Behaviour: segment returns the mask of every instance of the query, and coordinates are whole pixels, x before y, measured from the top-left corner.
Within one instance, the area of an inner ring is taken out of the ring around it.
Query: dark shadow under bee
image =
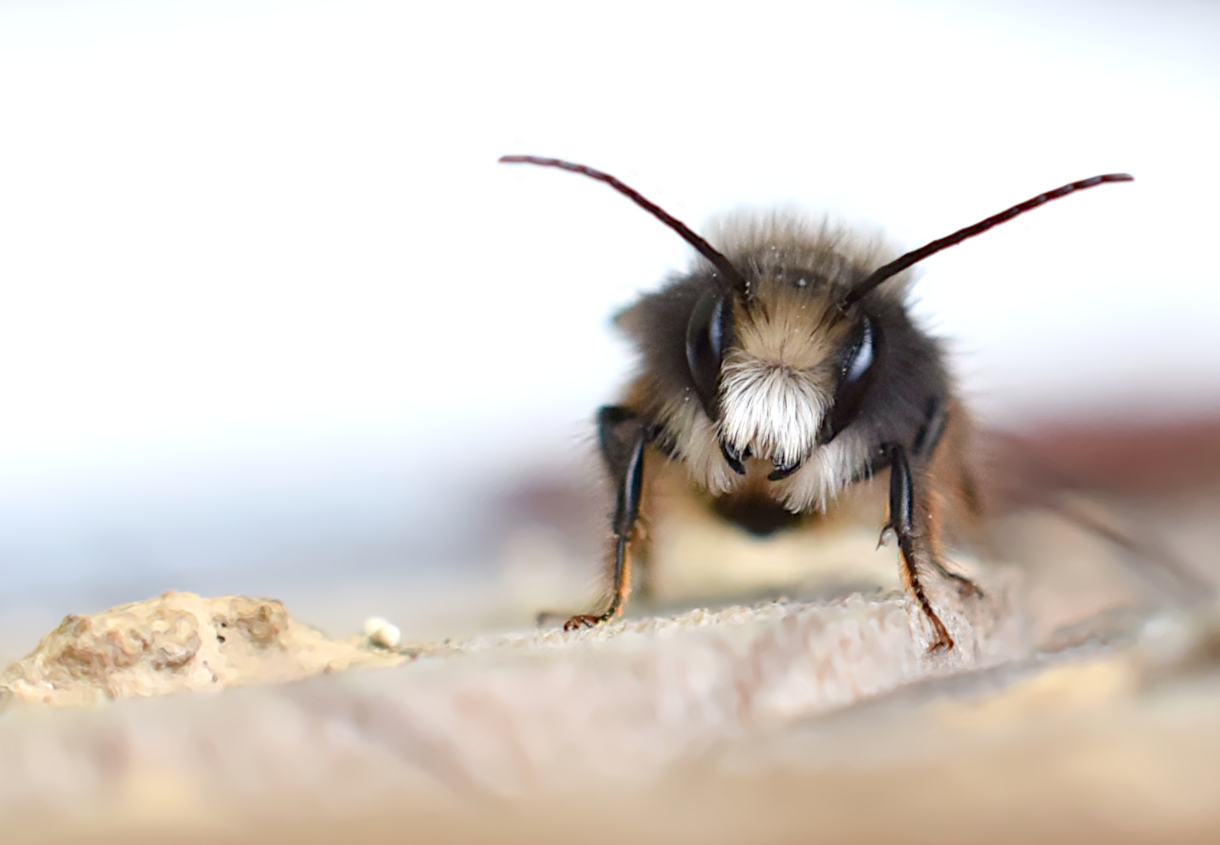
[[[842,506],[845,491],[883,472],[888,473],[887,519],[881,531],[897,538],[902,583],[932,627],[931,650],[952,648],[954,642],[924,591],[923,578],[932,574],[955,581],[963,595],[978,592],[973,583],[943,566],[945,540],[966,532],[981,513],[977,485],[968,457],[969,420],[955,393],[941,345],[913,322],[908,311],[909,267],[927,257],[1053,199],[1106,182],[1129,181],[1127,174],[1110,174],[1065,185],[899,257],[887,256],[881,246],[829,228],[813,228],[780,216],[736,222],[719,237],[719,249],[614,177],[587,167],[555,159],[508,155],[500,161],[561,168],[607,183],[664,222],[695,248],[704,261],[620,314],[616,322],[638,346],[643,365],[620,403],[598,412],[599,448],[616,493],[612,550],[613,593],[604,611],[570,618],[567,629],[601,623],[620,613],[630,591],[632,555],[644,552],[637,527],[642,511],[647,518],[653,489],[676,479],[714,512],[757,535],[797,527]]]

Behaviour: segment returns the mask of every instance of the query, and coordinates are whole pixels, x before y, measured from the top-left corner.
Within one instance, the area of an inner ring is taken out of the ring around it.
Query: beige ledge
[[[1014,578],[993,571],[979,601],[936,590],[932,596],[957,644],[951,652],[928,652],[928,626],[902,595],[852,596],[824,602],[776,602],[623,621],[590,631],[534,630],[386,651],[357,638],[338,642],[292,620],[278,602],[171,594],[90,617],[71,617],[2,678],[9,705],[0,719],[0,822],[6,843],[283,842],[640,842],[859,841],[968,842],[1197,840],[1220,822],[1220,785],[1206,773],[1220,753],[1215,684],[1148,693],[1138,614],[1104,615],[1060,634],[1057,657],[1036,652]],[[1157,662],[1177,667],[1191,648],[1205,668],[1213,658],[1194,629],[1177,617],[1164,617]]]

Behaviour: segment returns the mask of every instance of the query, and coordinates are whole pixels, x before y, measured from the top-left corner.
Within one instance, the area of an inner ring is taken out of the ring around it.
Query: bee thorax
[[[753,359],[727,361],[722,374],[720,392],[720,437],[735,453],[752,455],[772,461],[779,466],[794,466],[804,461],[816,448],[818,432],[831,403],[831,397],[810,372]]]

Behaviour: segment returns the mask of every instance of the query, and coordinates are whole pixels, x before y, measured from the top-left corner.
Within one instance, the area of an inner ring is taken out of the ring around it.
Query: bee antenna
[[[751,287],[748,281],[725,256],[683,223],[613,176],[593,168],[559,159],[521,155],[506,155],[499,158],[499,163],[510,164],[527,164],[556,168],[583,175],[607,184],[630,199],[672,229],[715,267],[722,277],[726,280],[748,300],[751,294]]]
[[[909,252],[874,271],[854,287],[843,302],[842,308],[850,307],[888,279],[936,253],[982,233],[1019,215],[1072,193],[1094,187],[1104,183],[1133,181],[1133,176],[1123,173],[1101,175],[1071,183],[1039,195],[945,237],[933,241],[920,248]]]

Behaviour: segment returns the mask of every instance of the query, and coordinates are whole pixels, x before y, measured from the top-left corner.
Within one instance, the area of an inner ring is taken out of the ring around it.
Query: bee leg
[[[599,440],[602,454],[617,490],[613,530],[615,541],[613,565],[613,591],[609,606],[601,614],[585,614],[574,616],[565,623],[564,630],[571,630],[598,625],[620,614],[630,591],[630,563],[629,546],[639,514],[643,477],[643,459],[645,447],[654,434],[651,426],[634,412],[624,407],[606,406],[598,412]]]
[[[926,405],[924,422],[917,433],[912,446],[912,457],[918,461],[930,460],[948,429],[949,415],[946,403],[942,397],[932,397]],[[941,576],[957,583],[959,594],[964,597],[972,595],[979,598],[983,598],[983,592],[974,582],[962,575],[946,568],[940,560],[938,538],[932,533],[930,561]],[[977,520],[981,517],[981,503],[974,477],[965,462],[959,464],[959,493],[970,517]],[[935,529],[939,524],[938,516],[940,501],[938,497],[928,496],[928,520],[930,528]]]
[[[931,476],[926,473],[923,477],[924,482],[929,488],[922,499],[926,504],[926,524],[928,528],[928,559],[941,577],[953,582],[956,586],[959,597],[963,599],[984,599],[984,591],[969,578],[946,567],[942,561],[940,528],[943,524],[941,515],[944,505],[944,499],[931,483]]]
[[[931,560],[938,573],[943,577],[957,583],[959,594],[963,597],[973,596],[980,599],[985,597],[983,590],[966,576],[948,569],[937,557],[933,556]]]
[[[915,491],[905,449],[897,443],[884,447],[890,461],[889,519],[882,533],[893,531],[898,540],[900,551],[900,572],[904,585],[913,595],[934,629],[936,639],[928,651],[953,648],[954,642],[926,596],[919,578],[918,563],[924,561],[940,567],[930,541],[928,526],[916,527]],[[926,522],[930,516],[926,509],[920,508],[920,522]]]

